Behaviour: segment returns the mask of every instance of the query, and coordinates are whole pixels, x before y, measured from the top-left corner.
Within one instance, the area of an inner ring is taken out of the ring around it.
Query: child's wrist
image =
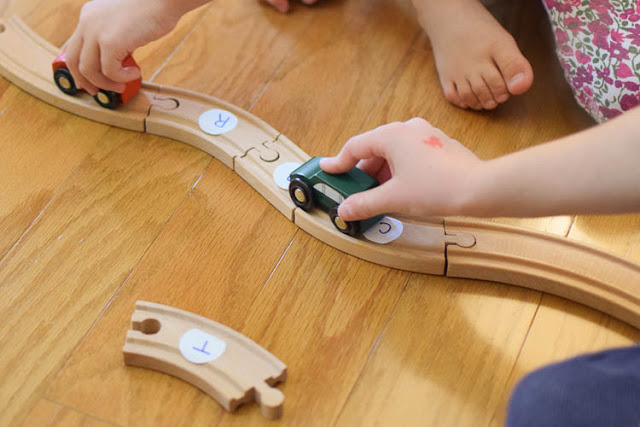
[[[493,161],[481,161],[471,169],[468,172],[466,177],[462,183],[459,190],[453,199],[453,215],[483,217],[493,216],[496,205],[496,196],[495,187],[492,183]]]

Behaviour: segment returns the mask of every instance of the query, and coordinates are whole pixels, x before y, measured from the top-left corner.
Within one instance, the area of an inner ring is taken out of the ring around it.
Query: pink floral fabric
[[[612,118],[640,104],[640,0],[543,0],[550,18],[555,34],[558,55],[565,72],[566,79],[572,87],[578,103],[599,122]]]

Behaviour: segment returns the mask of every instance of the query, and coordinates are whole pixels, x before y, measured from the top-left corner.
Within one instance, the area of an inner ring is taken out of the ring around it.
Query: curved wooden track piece
[[[640,266],[605,252],[571,240],[544,233],[498,224],[456,219],[445,219],[445,228],[468,233],[476,237],[476,244],[470,248],[447,246],[447,276],[480,279],[512,284],[554,294],[600,310],[624,321],[640,329]]]
[[[262,414],[269,419],[281,418],[283,408],[284,394],[272,386],[286,380],[287,373],[286,366],[278,359],[254,342],[237,332],[221,324],[188,312],[164,305],[141,301],[137,301],[135,310],[132,316],[132,329],[127,332],[126,341],[123,349],[125,364],[152,369],[180,378],[199,388],[214,398],[228,411],[235,411],[241,404],[256,400],[261,407]],[[194,363],[186,359],[181,347],[185,348],[188,354],[216,356],[212,361]],[[184,340],[191,335],[195,335],[194,341]]]
[[[492,280],[531,288],[562,296],[604,311],[640,328],[640,306],[636,296],[640,294],[640,267],[624,260],[566,239],[522,229],[479,222],[448,219],[422,223],[404,222],[404,231],[399,238],[385,245],[376,244],[361,238],[351,238],[335,230],[325,212],[307,213],[293,205],[287,191],[278,187],[271,176],[277,167],[288,162],[304,162],[310,157],[284,136],[251,114],[216,98],[184,90],[146,83],[138,96],[119,110],[113,111],[99,108],[88,95],[69,97],[60,92],[52,81],[50,64],[58,51],[15,18],[0,20],[0,73],[19,87],[53,105],[84,117],[112,125],[171,138],[194,146],[214,156],[235,171],[291,221],[316,238],[344,252],[381,265],[415,272]],[[237,127],[221,136],[209,135],[201,130],[197,122],[202,113],[212,109],[222,109],[233,113],[238,119]]]

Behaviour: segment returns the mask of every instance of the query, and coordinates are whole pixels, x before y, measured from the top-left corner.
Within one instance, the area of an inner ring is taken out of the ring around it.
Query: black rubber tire
[[[120,96],[118,93],[110,91],[100,89],[100,93],[94,96],[94,98],[99,105],[105,108],[110,109],[116,109],[120,103]],[[102,102],[99,97],[101,93],[108,97],[108,102]]]
[[[68,69],[64,67],[60,67],[54,71],[54,81],[57,87],[64,93],[68,95],[76,95],[79,91],[75,84],[73,77]],[[69,82],[71,84],[70,88],[66,88],[62,85],[60,81],[62,78],[66,78]]]
[[[313,191],[308,184],[304,181],[298,178],[295,178],[290,181],[289,188],[289,193],[292,200],[296,206],[301,208],[306,211],[311,211],[314,206],[314,196]],[[304,193],[306,201],[300,202],[295,196],[295,189],[299,189]]]
[[[329,214],[332,222],[338,231],[353,237],[357,236],[360,232],[360,221],[344,221],[347,227],[346,229],[342,229],[336,224],[336,220],[337,220],[339,216],[337,207],[330,209]]]

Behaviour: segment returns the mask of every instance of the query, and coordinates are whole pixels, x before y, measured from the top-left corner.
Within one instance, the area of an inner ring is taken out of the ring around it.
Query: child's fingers
[[[65,58],[67,67],[71,73],[74,79],[76,87],[83,89],[93,95],[97,94],[98,90],[92,83],[83,76],[79,69],[80,55],[83,44],[83,39],[73,35],[66,50]]]
[[[386,143],[393,134],[393,126],[398,124],[385,125],[349,139],[337,156],[323,159],[319,164],[325,172],[332,173],[342,173],[354,167],[360,160],[375,157],[387,158],[386,147]]]
[[[140,78],[140,69],[136,67],[122,67],[122,61],[118,59],[118,56],[114,55],[111,50],[103,49],[101,51],[101,57],[102,71],[106,77],[113,81],[122,84],[122,89],[124,89],[124,83],[126,83]]]
[[[366,219],[377,215],[395,211],[397,203],[396,202],[397,195],[392,180],[380,186],[363,192],[354,194],[347,198],[339,207],[338,212],[340,217],[346,221],[353,221]]]
[[[381,182],[388,180],[388,178],[384,180],[380,181],[380,174],[384,169],[388,169],[388,163],[384,158],[378,157],[373,158],[365,159],[359,161],[356,166],[357,167],[377,179]]]
[[[85,41],[81,53],[79,65],[79,72],[96,87],[101,89],[123,93],[124,89],[124,84],[115,82],[102,74],[101,67],[99,46],[94,43],[89,43]]]

